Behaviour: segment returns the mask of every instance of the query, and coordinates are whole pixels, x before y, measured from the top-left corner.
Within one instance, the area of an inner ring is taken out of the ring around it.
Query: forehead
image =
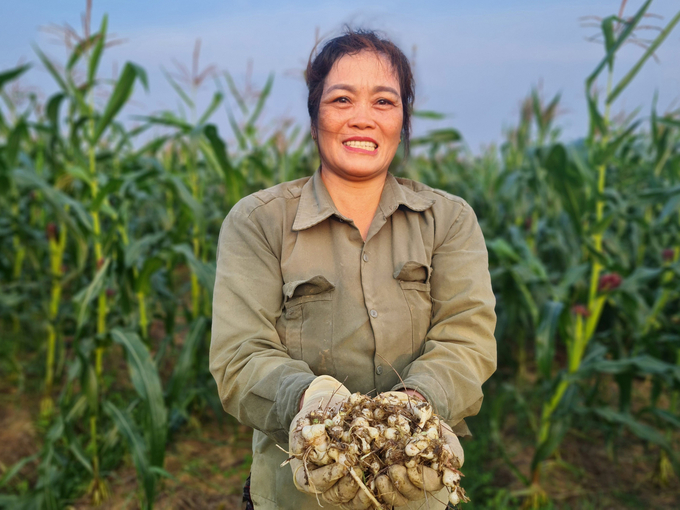
[[[364,50],[356,54],[350,55],[345,55],[336,61],[327,76],[324,85],[324,90],[333,85],[339,83],[351,85],[356,87],[367,86],[371,88],[378,86],[390,86],[400,91],[398,76],[390,62],[384,55],[371,51]]]

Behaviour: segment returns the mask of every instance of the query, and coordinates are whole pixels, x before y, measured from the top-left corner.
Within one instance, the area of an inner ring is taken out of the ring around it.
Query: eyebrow
[[[327,94],[335,90],[346,90],[353,93],[356,93],[356,88],[350,85],[346,84],[337,84],[332,86],[327,89],[326,94]],[[373,88],[373,93],[380,92],[388,92],[392,93],[397,96],[401,96],[394,88],[387,86],[377,86]]]

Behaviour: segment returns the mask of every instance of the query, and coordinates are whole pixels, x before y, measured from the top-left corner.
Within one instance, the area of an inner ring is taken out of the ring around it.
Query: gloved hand
[[[313,470],[305,469],[302,461],[294,458],[290,462],[295,486],[298,490],[313,495],[322,494],[325,500],[337,504],[347,503],[346,507],[359,510],[370,507],[370,502],[364,503],[365,498],[354,479],[348,472],[347,467],[340,463],[332,461],[325,452],[328,446],[328,438],[324,430],[324,435],[316,439],[317,443],[308,459],[317,464],[328,464]],[[326,416],[333,416],[342,404],[351,395],[348,389],[331,376],[318,376],[305,392],[302,407],[297,415],[293,418],[289,431],[289,451],[296,455],[304,453],[306,441],[302,434],[302,429],[307,425],[314,425],[305,418],[311,411],[318,411],[320,415],[326,409]],[[355,466],[354,471],[360,478],[363,472]]]
[[[376,477],[376,485],[379,493],[385,502],[395,507],[404,506],[410,502],[425,499],[425,492],[437,492],[443,488],[442,477],[436,470],[422,465],[417,467],[419,478],[410,476],[409,471],[404,465],[395,464],[389,467],[387,473]],[[451,462],[458,469],[463,465],[464,453],[457,436],[453,432],[449,426],[440,420],[440,437],[450,449],[454,457]],[[420,400],[403,392],[390,391],[381,394],[381,396],[396,400],[406,405],[416,405]]]

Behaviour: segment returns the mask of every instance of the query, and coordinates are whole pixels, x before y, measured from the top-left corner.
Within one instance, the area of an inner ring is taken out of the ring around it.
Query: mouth
[[[358,137],[353,138],[342,142],[344,146],[350,148],[363,150],[361,151],[374,152],[378,148],[378,144],[373,140],[368,138]]]

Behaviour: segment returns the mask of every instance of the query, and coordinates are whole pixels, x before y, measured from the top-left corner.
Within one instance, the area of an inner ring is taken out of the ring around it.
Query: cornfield
[[[0,451],[0,508],[53,509],[109,504],[116,470],[133,464],[137,483],[128,507],[152,508],[178,477],[167,469],[165,456],[180,435],[203,422],[220,420],[225,435],[234,434],[237,426],[224,416],[207,363],[217,237],[223,217],[241,197],[260,189],[313,173],[320,162],[308,130],[286,125],[264,135],[259,122],[275,80],[271,75],[255,98],[244,94],[228,72],[195,73],[184,83],[167,73],[182,108],[130,120],[121,114],[134,90],[149,88],[145,69],[128,61],[114,82],[100,77],[99,64],[111,40],[106,16],[96,31],[84,30],[66,63],[53,62],[36,46],[36,57],[60,90],[43,102],[13,86],[35,67],[29,64],[0,72],[0,391],[2,408],[23,400],[36,403],[33,418],[37,440],[30,454],[5,465]],[[680,12],[657,29],[635,65],[613,80],[617,54],[643,27],[652,1],[648,0],[633,16],[613,15],[598,21],[604,49],[602,60],[584,82],[589,115],[586,137],[572,142],[560,141],[558,96],[548,101],[535,89],[523,103],[520,121],[502,145],[475,156],[466,151],[461,134],[453,128],[439,129],[412,140],[413,153],[406,162],[398,154],[391,171],[466,198],[477,213],[486,239],[498,316],[499,371],[485,387],[487,398],[482,415],[469,421],[476,437],[465,444],[468,470],[462,484],[472,499],[467,508],[548,508],[595,498],[595,493],[555,498],[555,470],[584,470],[565,459],[575,438],[603,449],[614,465],[629,443],[643,445],[648,473],[640,484],[666,488],[680,477],[680,114],[680,110],[612,117],[612,106],[680,21]],[[209,74],[215,80],[212,99],[206,111],[197,111],[197,89]],[[228,144],[215,119],[226,115],[235,139]],[[491,471],[507,473],[506,482],[494,481]]]

